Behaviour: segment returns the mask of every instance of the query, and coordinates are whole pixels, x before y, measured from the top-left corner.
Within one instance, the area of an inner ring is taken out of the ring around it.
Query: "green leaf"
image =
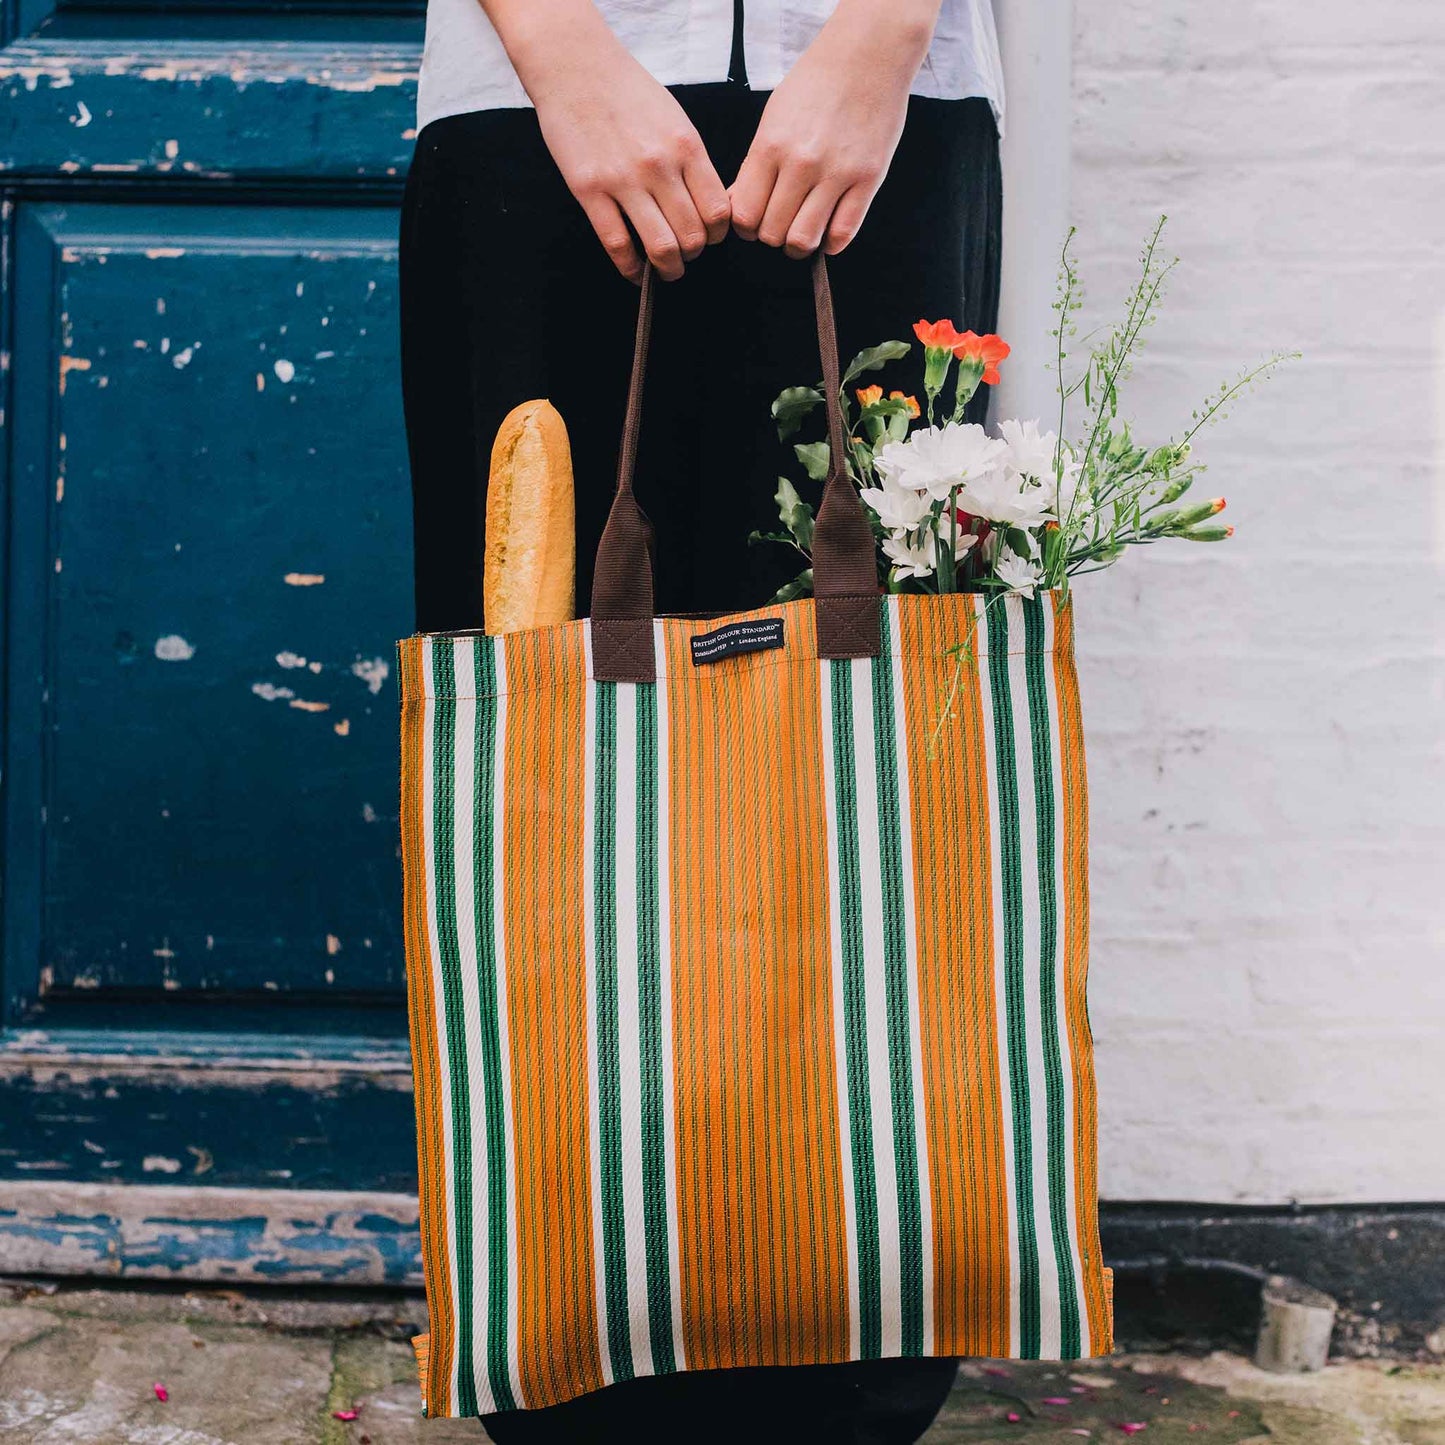
[[[879,369],[890,361],[902,359],[911,349],[911,343],[896,340],[882,343],[859,352],[850,363],[843,377],[844,386],[863,373]]]
[[[817,481],[826,480],[830,466],[830,448],[827,442],[795,444],[794,451],[810,479]]]
[[[802,422],[823,400],[821,392],[817,387],[805,387],[799,386],[785,389],[772,404],[771,412],[781,440],[785,440],[797,431]]]
[[[862,408],[862,415],[884,417],[901,414],[908,415],[909,409],[906,401],[902,398],[895,398],[885,397]]]
[[[808,568],[792,580],[778,589],[771,601],[775,603],[787,602],[812,593],[813,587],[813,568]]]
[[[1012,551],[1021,558],[1025,560],[1033,560],[1033,553],[1027,533],[1024,529],[1014,527],[1008,527],[1005,532],[1005,540]]]
[[[784,477],[779,477],[775,498],[778,504],[780,519],[797,546],[806,552],[811,552],[814,532],[814,514],[812,506],[801,498],[791,481]]]

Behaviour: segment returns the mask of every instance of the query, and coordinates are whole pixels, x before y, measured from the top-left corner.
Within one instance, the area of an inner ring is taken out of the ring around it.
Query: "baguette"
[[[575,530],[573,479],[569,441],[564,421],[548,400],[526,401],[512,410],[503,421],[493,445],[487,498],[483,579],[484,628],[489,635],[570,621],[574,616]]]

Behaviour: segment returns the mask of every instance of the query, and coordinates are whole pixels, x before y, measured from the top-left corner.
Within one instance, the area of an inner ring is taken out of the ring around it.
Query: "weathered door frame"
[[[0,11],[0,402],[5,417],[51,402],[44,368],[30,364],[43,338],[17,338],[11,296],[17,207],[46,202],[302,199],[395,206],[410,156],[419,36],[392,15],[361,20],[377,40],[316,39],[328,23],[320,7],[299,20],[279,3],[266,39],[243,43],[166,36],[181,21],[163,15],[110,17],[96,4],[75,23],[50,0],[6,0]],[[0,1111],[22,1086],[32,1099],[52,1082],[86,1080],[105,1090],[195,1088],[247,1110],[261,1093],[352,1088],[380,1100],[410,1093],[406,1044],[402,1040],[247,1033],[30,1027],[26,1011],[42,986],[40,916],[33,904],[43,888],[34,822],[44,803],[46,632],[37,625],[10,628],[4,661],[3,998],[0,1013]],[[46,1177],[42,1160],[34,1177],[0,1181],[0,1272],[123,1277],[411,1285],[419,1281],[415,1199],[407,1193],[113,1185]],[[46,525],[48,460],[16,457],[9,428],[0,434],[0,484],[5,502],[4,591],[13,606],[44,596],[43,548],[13,545]],[[189,116],[183,146],[155,121],[159,92]],[[23,384],[8,364],[22,342],[28,350]],[[88,125],[87,116],[129,116],[128,124]],[[48,377],[57,379],[65,363],[52,349]],[[227,22],[219,9],[209,20],[222,36]]]

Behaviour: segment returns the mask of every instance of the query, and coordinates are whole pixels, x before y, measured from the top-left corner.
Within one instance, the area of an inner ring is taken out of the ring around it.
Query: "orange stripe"
[[[687,639],[722,623],[667,620],[671,910],[679,1260],[684,1344],[689,1368],[838,1361],[848,1357],[848,1280],[833,1032],[819,686],[811,603],[766,610],[786,618],[787,651],[744,655],[694,669]]]
[[[515,1169],[518,1372],[525,1406],[545,1406],[603,1386],[596,1302],[590,1180],[586,965],[584,949],[584,786],[585,656],[579,623],[513,634],[506,649],[508,712],[503,764],[507,1007],[509,1011]]]
[[[1054,666],[1060,736],[1060,767],[1063,795],[1062,861],[1065,953],[1063,995],[1069,1035],[1075,1099],[1075,1169],[1078,1242],[1083,1268],[1083,1286],[1093,1352],[1106,1355],[1112,1350],[1112,1310],[1102,1266],[1097,1207],[1097,1098],[1086,995],[1089,939],[1087,779],[1078,685],[1073,648],[1073,608],[1056,600]]]
[[[1008,1353],[1009,1246],[994,974],[989,807],[978,652],[987,640],[973,596],[900,597],[899,626],[911,796],[913,862],[917,920],[921,1069],[929,1151],[933,1231],[936,1353],[998,1357]],[[971,638],[973,650],[956,666],[947,649]]]
[[[400,817],[404,883],[404,935],[417,1133],[420,1229],[431,1332],[428,1351],[420,1362],[425,1381],[423,1391],[428,1418],[447,1417],[451,1407],[449,1386],[454,1347],[454,1319],[449,1273],[441,1082],[437,1048],[435,1003],[428,935],[423,792],[426,761],[424,685],[422,671],[424,640],[414,636],[399,643],[401,707],[401,772]]]

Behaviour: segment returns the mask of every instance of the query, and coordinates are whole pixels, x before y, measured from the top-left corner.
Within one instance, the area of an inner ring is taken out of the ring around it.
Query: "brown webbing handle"
[[[847,474],[836,329],[825,259],[820,251],[813,260],[813,284],[831,463],[815,525],[813,556],[818,655],[829,659],[877,656],[880,650],[879,605],[874,538],[862,504]],[[591,606],[593,673],[598,680],[654,682],[652,530],[634,495],[633,481],[653,305],[654,275],[649,267],[642,284],[632,371],[620,450],[616,493],[597,551]]]

